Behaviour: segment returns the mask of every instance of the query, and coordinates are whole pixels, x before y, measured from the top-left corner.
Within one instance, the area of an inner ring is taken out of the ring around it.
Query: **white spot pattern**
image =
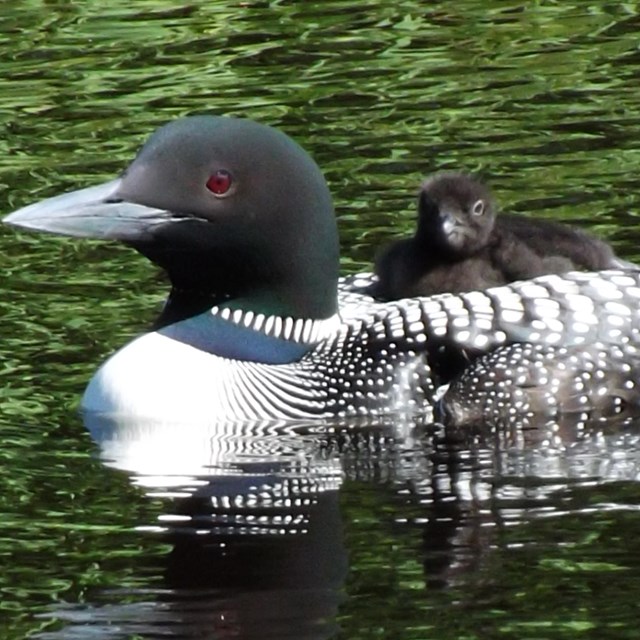
[[[323,321],[273,317],[214,308],[221,318],[269,335],[309,345],[309,352],[297,362],[279,365],[230,360],[181,345],[180,363],[165,381],[152,369],[161,367],[150,351],[146,370],[131,369],[126,347],[109,362],[115,362],[102,378],[112,406],[129,406],[136,402],[129,384],[153,375],[168,395],[203,387],[214,418],[236,420],[285,419],[345,415],[376,415],[396,411],[399,401],[410,410],[430,412],[436,388],[464,368],[470,357],[484,353],[451,388],[445,397],[464,407],[464,415],[471,413],[470,404],[492,415],[507,415],[517,401],[525,412],[569,410],[578,405],[587,412],[599,397],[598,410],[614,393],[598,391],[604,387],[624,390],[627,406],[635,390],[623,384],[637,374],[637,346],[640,342],[640,310],[634,290],[640,291],[640,272],[610,271],[549,276],[479,292],[456,295],[449,294],[384,303],[373,300],[365,291],[374,280],[363,275],[340,282],[338,315]],[[184,363],[198,361],[191,379]],[[515,382],[525,376],[532,384],[520,386]],[[577,378],[585,388],[579,401]],[[630,370],[625,372],[622,365],[631,358]],[[106,397],[101,388],[92,397]],[[593,375],[588,379],[584,376],[590,365]],[[164,392],[156,391],[150,405]],[[126,380],[117,379],[126,369]]]

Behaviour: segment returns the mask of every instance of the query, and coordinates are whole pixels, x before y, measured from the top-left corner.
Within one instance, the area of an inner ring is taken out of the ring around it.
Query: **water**
[[[256,425],[241,432],[222,425],[83,425],[75,410],[86,381],[104,357],[150,324],[167,290],[163,278],[144,259],[117,245],[23,234],[1,227],[0,341],[0,638],[416,638],[636,638],[637,626],[640,433],[637,425],[558,426],[523,432],[500,431],[447,437],[433,425],[400,420],[378,425]],[[503,209],[569,221],[610,240],[624,258],[640,261],[637,223],[640,152],[638,13],[635,3],[461,2],[195,2],[182,6],[159,1],[74,2],[5,2],[0,19],[0,211],[5,212],[42,197],[111,178],[123,168],[152,129],[176,116],[206,112],[247,116],[284,129],[314,155],[328,178],[339,215],[345,273],[368,267],[378,245],[413,228],[417,185],[427,172],[457,168],[478,171],[489,180]]]

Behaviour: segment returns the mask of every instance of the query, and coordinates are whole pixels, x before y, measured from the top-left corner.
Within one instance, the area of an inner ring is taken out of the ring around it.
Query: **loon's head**
[[[465,174],[452,172],[443,172],[429,178],[422,185],[419,196],[418,207],[419,214],[416,240],[426,247],[447,255],[465,257],[472,254],[485,246],[493,229],[495,218],[495,209],[493,199],[487,187],[477,180]]]
[[[48,199],[7,215],[5,222],[19,227],[79,237],[116,239],[127,243],[167,271],[173,287],[174,308],[165,309],[171,321],[195,314],[227,299],[230,306],[262,313],[303,318],[327,318],[336,312],[339,259],[337,230],[330,193],[319,167],[303,149],[283,133],[250,120],[210,116],[194,116],[177,120],[160,128],[149,139],[129,166],[117,180]]]

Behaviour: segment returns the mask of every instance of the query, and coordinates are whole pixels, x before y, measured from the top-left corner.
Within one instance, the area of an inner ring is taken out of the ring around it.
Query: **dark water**
[[[491,431],[451,440],[432,425],[397,420],[381,425],[257,425],[242,432],[224,425],[92,425],[89,433],[74,410],[88,378],[105,356],[150,324],[167,290],[163,278],[144,259],[116,245],[25,235],[0,227],[0,437],[0,638],[342,638],[455,639],[636,638],[640,566],[640,429],[639,425],[556,426],[528,432]],[[3,3],[0,21],[0,211],[5,212],[44,196],[110,178],[123,168],[151,129],[177,116],[207,112],[247,116],[284,129],[312,153],[328,176],[340,219],[345,273],[368,267],[378,245],[413,225],[414,194],[423,174],[447,167],[479,171],[490,181],[504,209],[567,220],[610,240],[625,259],[639,260],[640,162],[640,17],[634,3],[541,2],[292,2],[63,2]]]

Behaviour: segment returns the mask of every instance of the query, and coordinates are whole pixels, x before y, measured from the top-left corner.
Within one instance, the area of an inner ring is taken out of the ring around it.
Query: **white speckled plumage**
[[[622,419],[640,415],[640,397],[635,390],[640,378],[640,352],[637,345],[629,344],[622,345],[598,341],[585,346],[566,346],[550,347],[540,344],[516,344],[507,346],[479,358],[450,384],[440,401],[439,410],[440,418],[452,426],[480,424],[531,426],[545,420],[557,420],[570,414],[581,420]]]
[[[637,346],[640,311],[625,307],[625,314],[608,303],[624,299],[624,288],[637,286],[640,275],[611,272],[590,275],[572,274],[565,278],[543,277],[525,286],[517,283],[475,294],[448,295],[380,303],[363,293],[366,276],[342,280],[340,292],[340,318],[304,328],[304,332],[316,345],[297,362],[278,365],[228,360],[183,345],[164,342],[160,350],[155,342],[167,339],[154,333],[143,336],[105,364],[88,389],[82,405],[88,410],[105,409],[143,415],[157,411],[166,416],[176,404],[170,400],[177,393],[190,400],[179,404],[182,417],[186,409],[198,415],[215,414],[217,419],[248,420],[384,414],[399,411],[430,413],[436,389],[447,380],[451,360],[460,359],[460,368],[474,355],[495,351],[473,365],[451,389],[490,417],[514,405],[521,412],[531,411],[532,399],[522,388],[535,386],[554,412],[559,404],[576,406],[577,381],[588,384],[582,372],[592,365],[608,379]],[[291,332],[292,322],[264,322],[264,332]],[[548,319],[538,297],[528,299],[528,293],[545,298],[556,296],[553,315]],[[526,321],[515,322],[504,312],[503,299],[510,309],[516,300]],[[146,380],[149,393],[126,394],[132,380]],[[155,353],[167,354],[174,350],[172,366],[161,366]],[[600,311],[584,316],[584,305],[575,305],[575,299],[591,299],[591,308]],[[554,382],[559,361],[566,365],[560,384]],[[627,347],[618,346],[619,337],[612,329],[628,336]],[[227,321],[244,324],[243,314],[230,314]],[[584,342],[602,345],[597,352],[579,347]],[[608,366],[598,364],[601,351],[611,356]],[[601,398],[598,386],[589,391],[589,397]],[[559,281],[567,297],[557,293]],[[533,375],[524,385],[516,380]],[[536,400],[536,410],[542,410],[541,400]],[[606,285],[615,277],[620,284]]]

